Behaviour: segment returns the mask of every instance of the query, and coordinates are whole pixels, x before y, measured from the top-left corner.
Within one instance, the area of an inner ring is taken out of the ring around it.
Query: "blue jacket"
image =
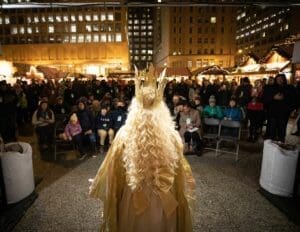
[[[107,114],[104,116],[100,114],[96,117],[96,129],[99,130],[99,129],[108,130],[113,128],[113,122],[112,118],[110,114]]]
[[[235,121],[240,121],[242,117],[241,114],[241,110],[239,108],[235,107],[234,108],[228,107],[230,108],[226,108],[224,111],[224,117],[226,117],[228,119]]]

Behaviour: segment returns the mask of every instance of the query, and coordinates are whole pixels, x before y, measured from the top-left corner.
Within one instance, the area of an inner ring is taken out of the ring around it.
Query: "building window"
[[[189,33],[192,33],[192,27],[189,28]]]
[[[209,43],[208,42],[208,38],[205,38],[204,41],[205,44]]]
[[[192,38],[189,38],[189,43],[192,44]]]
[[[197,59],[196,62],[196,68],[197,68],[201,67],[201,63],[202,63],[201,59]]]
[[[63,17],[63,21],[66,22],[70,21],[69,20],[68,15],[64,15]]]
[[[202,54],[201,53],[201,49],[198,49],[197,52],[198,55]]]
[[[287,30],[289,29],[289,24],[285,24],[285,25],[284,29]]]
[[[48,28],[48,33],[54,33],[54,26],[53,25],[49,25]]]
[[[101,21],[105,21],[106,19],[106,14],[105,13],[101,13],[100,19]]]
[[[99,19],[99,18],[98,14],[93,14],[93,21],[98,21]]]
[[[32,34],[32,28],[31,27],[27,27],[27,32],[28,34]]]
[[[201,34],[202,32],[202,28],[198,28],[198,33]]]
[[[8,18],[6,15],[5,20],[5,24],[9,24],[10,22],[9,16]]]
[[[188,61],[187,63],[187,67],[190,68],[192,68],[192,61]]]
[[[224,34],[224,27],[221,27],[221,33]]]
[[[115,12],[115,20],[117,21],[121,21],[121,13],[119,12]]]
[[[71,38],[70,42],[72,43],[76,43],[76,35],[72,35]]]
[[[210,49],[210,54],[214,54],[214,49]]]
[[[92,30],[91,26],[92,25],[88,24],[84,27],[86,27],[86,31],[89,32],[93,31]]]
[[[79,35],[78,36],[78,41],[77,42],[79,43],[83,43],[84,41],[84,36],[85,35],[81,34]]]
[[[204,54],[208,54],[208,49],[204,49]]]
[[[73,15],[71,15],[71,21],[75,22],[76,21],[76,17],[73,13]]]
[[[202,38],[198,38],[198,42],[197,40],[198,44],[201,43],[202,43]]]
[[[79,16],[78,14],[78,19],[79,21],[83,21],[83,15],[81,13]]]
[[[93,27],[93,32],[98,32],[99,30],[99,26],[96,24],[94,24]]]
[[[48,18],[48,22],[53,22],[54,21],[53,16],[49,15]],[[35,22],[35,17],[34,20]]]
[[[102,42],[106,42],[107,40],[106,34],[101,34],[100,41]]]
[[[11,30],[11,34],[18,34],[18,30],[17,27],[12,27]]]
[[[63,42],[65,43],[69,43],[69,36],[64,36]]]
[[[85,37],[85,42],[92,42],[92,38],[91,34],[87,34]]]
[[[61,16],[59,15],[56,16],[56,21],[59,22],[61,22]]]
[[[114,21],[114,17],[113,13],[108,13],[108,17],[107,15],[109,21]]]
[[[220,52],[220,54],[223,54],[223,49],[221,47]]]
[[[77,24],[72,24],[70,27],[70,31],[74,33],[76,33],[77,30],[76,25]]]
[[[107,37],[107,42],[113,42],[113,35],[112,34],[108,34]]]
[[[214,44],[215,42],[215,38],[211,38],[211,44]]]
[[[122,41],[122,37],[121,33],[116,33],[115,38],[116,43],[117,42],[121,42]]]
[[[211,17],[210,20],[211,23],[214,24],[216,23],[216,17]]]
[[[91,21],[91,15],[87,14],[89,15],[85,15],[85,20],[87,21]]]
[[[39,27],[36,26],[35,29],[35,33],[39,33]]]
[[[193,17],[190,17],[190,23],[193,23]]]

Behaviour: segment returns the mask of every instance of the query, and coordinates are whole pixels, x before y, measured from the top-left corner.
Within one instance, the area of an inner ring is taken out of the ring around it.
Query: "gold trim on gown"
[[[124,167],[122,156],[123,156],[125,147],[123,135],[121,128],[113,142],[103,162],[98,171],[90,188],[90,195],[96,198],[100,198],[104,204],[102,224],[99,231],[106,232],[187,232],[192,231],[192,217],[191,213],[195,199],[195,183],[190,166],[183,155],[181,144],[175,144],[179,159],[174,177],[161,171],[160,176],[159,190],[153,190],[153,188],[146,183],[142,183],[141,187],[137,190],[133,190],[127,185],[126,178],[126,171]],[[170,183],[172,183],[172,188],[166,188]]]

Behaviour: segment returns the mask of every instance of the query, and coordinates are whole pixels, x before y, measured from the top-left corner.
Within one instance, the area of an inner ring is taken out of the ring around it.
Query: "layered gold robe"
[[[192,219],[191,210],[194,200],[195,183],[190,166],[183,155],[181,144],[175,144],[179,158],[175,176],[170,176],[166,175],[162,172],[160,179],[159,190],[154,191],[152,187],[144,183],[139,190],[132,190],[128,185],[126,179],[126,170],[125,170],[122,157],[125,145],[121,130],[119,131],[94,179],[93,183],[90,188],[90,195],[94,197],[99,198],[103,201],[104,205],[103,219],[100,231],[104,232],[187,232],[192,231]],[[173,182],[171,189],[164,187]]]

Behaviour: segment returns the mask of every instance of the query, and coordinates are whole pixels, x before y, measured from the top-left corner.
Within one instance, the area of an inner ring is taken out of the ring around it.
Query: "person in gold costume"
[[[90,187],[90,196],[102,199],[104,206],[103,219],[100,231],[119,232],[187,232],[192,231],[192,206],[195,199],[195,183],[190,166],[183,155],[183,144],[179,133],[175,130],[175,126],[168,109],[163,100],[163,94],[166,83],[164,76],[165,70],[156,80],[154,67],[150,66],[149,71],[145,76],[142,84],[142,76],[136,75],[135,83],[135,97],[132,101],[126,123],[118,132],[109,150]]]

